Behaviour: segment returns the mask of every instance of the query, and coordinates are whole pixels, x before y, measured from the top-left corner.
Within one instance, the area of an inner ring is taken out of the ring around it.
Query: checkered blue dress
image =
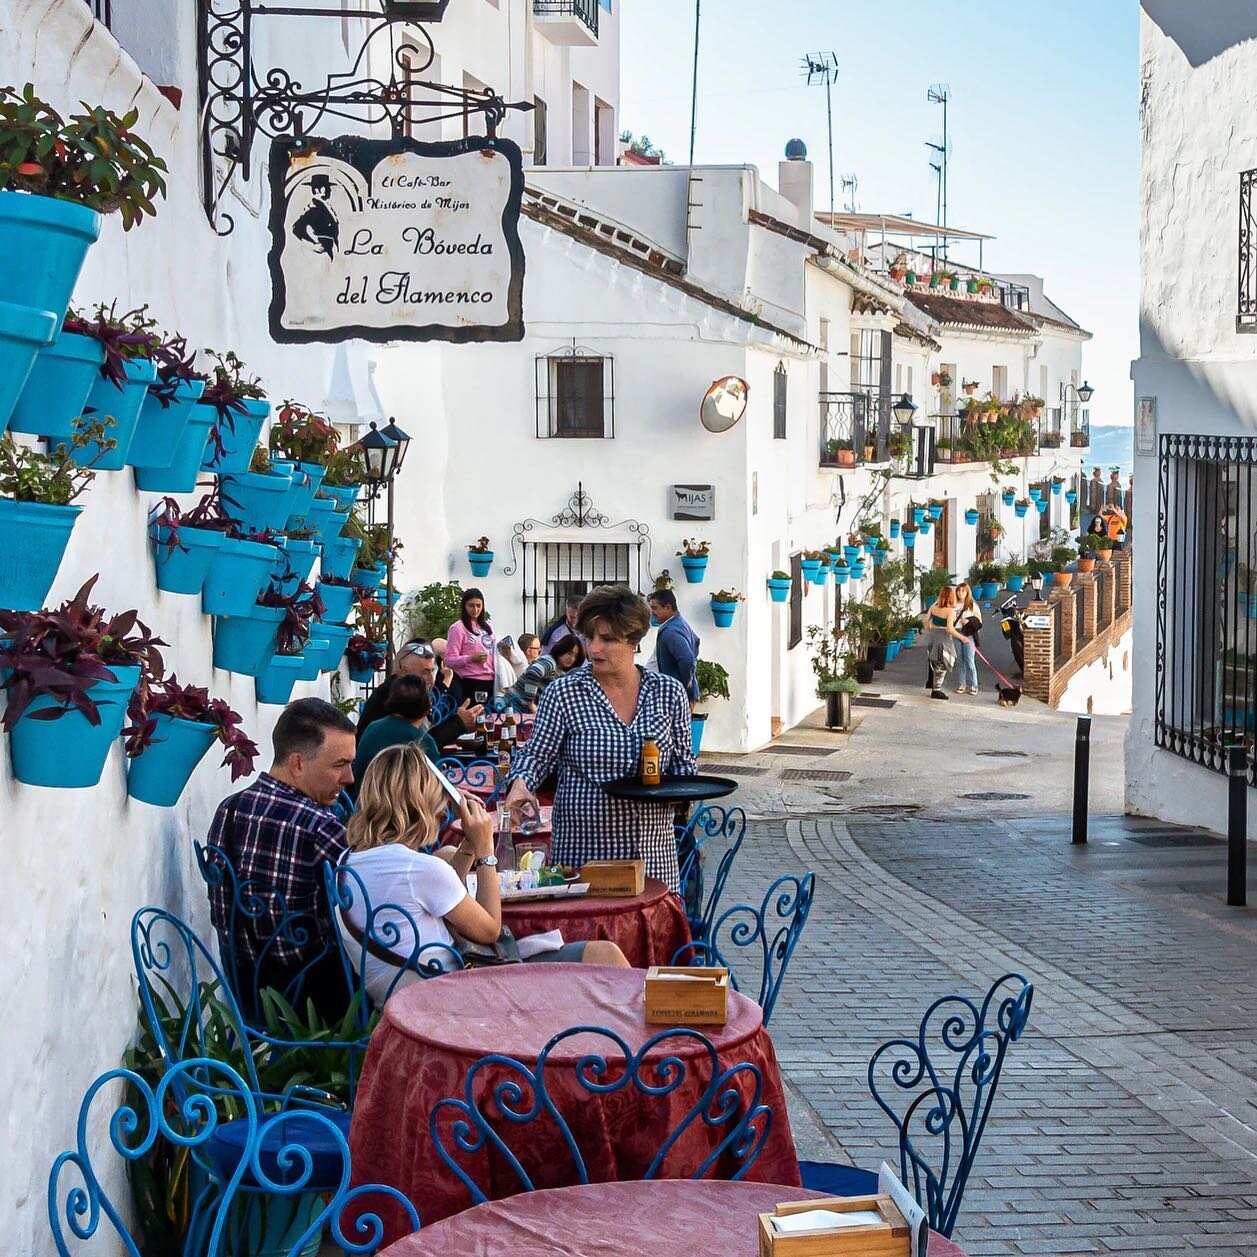
[[[678,868],[672,804],[656,804],[613,798],[603,790],[603,783],[638,774],[644,741],[652,736],[659,744],[664,775],[692,775],[697,771],[692,749],[689,703],[683,688],[676,679],[639,668],[641,687],[633,722],[623,724],[587,663],[553,682],[543,690],[532,735],[521,750],[509,780],[523,779],[533,792],[557,768],[558,784],[553,812],[551,853],[557,862],[579,866],[588,860],[643,858],[647,875],[678,890]]]

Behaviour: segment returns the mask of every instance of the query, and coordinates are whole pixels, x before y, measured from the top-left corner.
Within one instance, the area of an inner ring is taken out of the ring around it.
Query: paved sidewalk
[[[776,1009],[772,1030],[794,1103],[792,1117],[801,1154],[870,1166],[896,1157],[892,1126],[867,1094],[867,1059],[881,1042],[913,1031],[930,1001],[951,991],[979,995],[1002,973],[1019,970],[1037,986],[1029,1033],[1011,1052],[955,1236],[971,1257],[1119,1252],[1155,1255],[1195,1251],[1253,1257],[1257,1244],[1257,912],[1224,908],[1225,845],[1213,837],[1120,817],[1122,721],[1097,721],[1092,841],[1086,848],[1070,847],[1068,816],[1073,720],[1025,702],[1012,712],[969,700],[933,704],[891,671],[875,689],[895,706],[863,708],[863,725],[848,738],[812,726],[793,731],[766,755],[709,760],[751,773],[738,797],[755,815],[724,903],[758,900],[775,875],[808,867],[818,872],[817,900]],[[985,801],[958,797],[983,791],[1031,797]],[[981,750],[1024,750],[1024,757],[978,756]],[[851,776],[842,782],[793,777],[799,773]],[[855,810],[885,805],[881,816]]]

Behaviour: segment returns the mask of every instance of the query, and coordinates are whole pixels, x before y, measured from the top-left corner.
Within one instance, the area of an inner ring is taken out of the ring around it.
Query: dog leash
[[[1021,688],[1016,686],[999,672],[975,645],[974,648],[975,653],[1007,688],[1012,689]]]

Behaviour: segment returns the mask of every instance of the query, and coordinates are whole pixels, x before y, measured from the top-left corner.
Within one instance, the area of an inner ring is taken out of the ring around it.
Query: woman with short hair
[[[581,602],[575,628],[585,639],[588,662],[554,681],[542,692],[531,738],[521,749],[509,778],[507,801],[518,821],[537,809],[535,790],[557,768],[557,787],[552,817],[552,856],[559,862],[578,866],[595,859],[644,859],[647,874],[676,890],[679,882],[672,805],[614,798],[603,788],[609,782],[638,775],[645,741],[657,742],[663,775],[693,775],[697,770],[692,748],[689,703],[682,685],[673,678],[641,668],[634,656],[651,623],[645,600],[622,586],[604,586],[595,589]]]

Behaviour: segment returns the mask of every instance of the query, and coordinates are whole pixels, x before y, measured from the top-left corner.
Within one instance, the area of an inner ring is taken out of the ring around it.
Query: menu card
[[[878,1193],[890,1197],[909,1226],[912,1236],[911,1251],[914,1257],[927,1257],[929,1238],[929,1227],[925,1211],[887,1163],[883,1162],[879,1167],[878,1184]]]

